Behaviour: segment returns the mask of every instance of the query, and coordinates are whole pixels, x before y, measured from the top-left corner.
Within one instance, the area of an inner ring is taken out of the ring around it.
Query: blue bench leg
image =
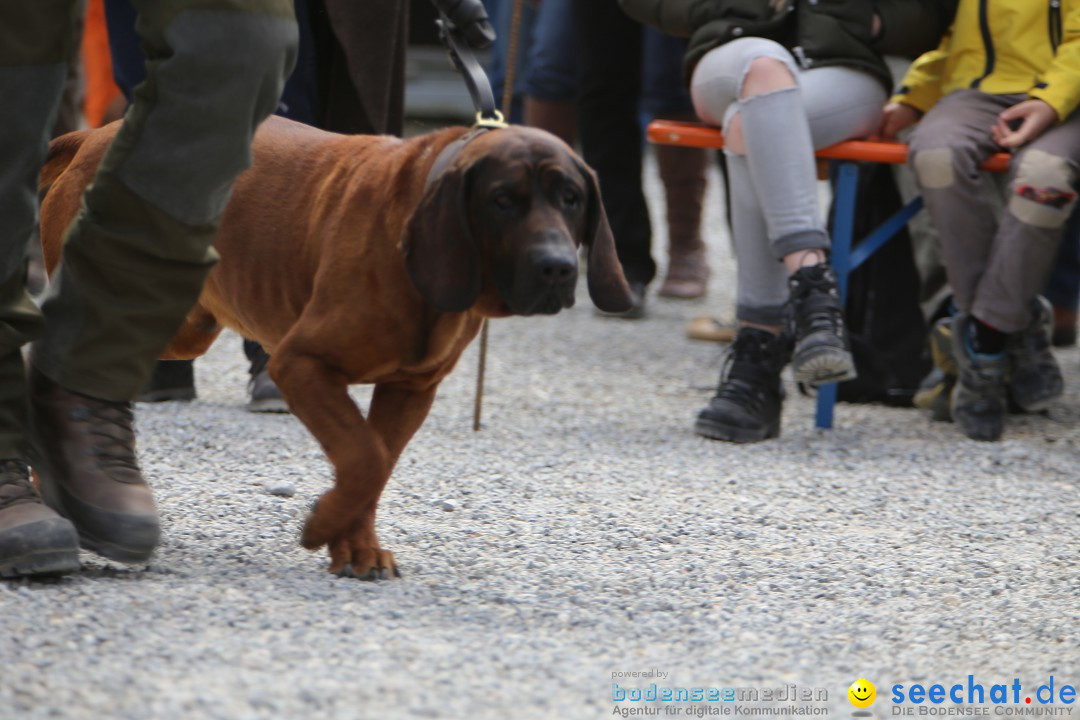
[[[853,238],[857,185],[859,169],[855,162],[835,162],[835,187],[834,214],[831,261],[836,274],[842,303],[846,298],[848,278],[851,269],[851,254]],[[833,424],[833,413],[837,395],[837,384],[831,383],[818,387],[815,425],[820,428],[829,429]]]

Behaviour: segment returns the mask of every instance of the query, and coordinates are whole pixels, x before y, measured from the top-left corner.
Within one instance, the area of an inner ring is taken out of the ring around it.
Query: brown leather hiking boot
[[[77,534],[71,523],[46,506],[31,485],[25,461],[12,459],[0,461],[0,578],[28,575],[69,573],[79,569],[78,551],[79,547]]]
[[[31,464],[38,473],[42,497],[49,506],[72,521],[77,529],[82,546],[107,558],[124,562],[140,562],[149,558],[157,544],[160,534],[158,516],[151,492],[136,463],[132,408],[130,403],[106,401],[67,391],[32,367],[30,374],[30,391],[32,418]]]

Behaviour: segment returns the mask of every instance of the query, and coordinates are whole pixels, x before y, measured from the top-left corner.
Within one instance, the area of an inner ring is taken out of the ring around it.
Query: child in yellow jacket
[[[951,352],[958,376],[951,400],[952,417],[970,439],[995,440],[1001,438],[1009,398],[1026,411],[1042,410],[1064,390],[1061,372],[1049,349],[1052,318],[1049,304],[1038,295],[1048,276],[1065,223],[1076,201],[1077,168],[1080,163],[1080,4],[1080,0],[961,0],[954,23],[938,48],[917,59],[884,112],[881,134],[887,138],[918,121],[911,139],[909,156],[930,215],[941,235],[944,260],[958,313],[933,331],[939,338],[951,337]],[[1004,149],[1012,152],[1005,212],[999,218],[983,189],[979,167],[988,156]]]

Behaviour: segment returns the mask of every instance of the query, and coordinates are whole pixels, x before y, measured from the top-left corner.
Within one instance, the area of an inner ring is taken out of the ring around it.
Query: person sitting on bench
[[[778,436],[783,394],[781,372],[790,358],[796,380],[813,385],[842,381],[855,376],[835,274],[826,262],[830,241],[819,209],[814,149],[876,132],[892,80],[880,52],[915,56],[935,46],[951,20],[955,3],[936,0],[891,0],[820,3],[797,0],[620,0],[627,14],[671,34],[692,37],[683,65],[697,113],[704,122],[723,128],[738,281],[736,315],[740,326],[715,397],[698,415],[694,431],[707,438],[736,442],[753,442]]]
[[[1080,25],[1080,0],[1044,3],[1017,0],[990,4],[988,12],[978,0],[961,0],[953,26],[937,49],[919,58],[905,77],[897,94],[885,109],[881,134],[887,138],[918,121],[909,144],[909,157],[927,208],[941,236],[944,262],[957,314],[934,326],[930,343],[949,350],[934,353],[943,369],[958,376],[950,398],[951,416],[968,438],[991,441],[1001,438],[1010,398],[1022,411],[1040,411],[1063,392],[1063,378],[1050,349],[1053,318],[1049,302],[1038,296],[1049,275],[1066,222],[1076,202],[1077,170],[1080,154],[1080,38],[1061,29]],[[1005,210],[999,218],[985,192],[978,168],[987,157],[1003,148],[1012,151]]]

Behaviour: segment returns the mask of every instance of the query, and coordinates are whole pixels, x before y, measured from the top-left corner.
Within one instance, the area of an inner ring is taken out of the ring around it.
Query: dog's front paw
[[[301,544],[310,551],[327,544],[330,556],[329,571],[340,576],[369,580],[387,579],[401,576],[396,564],[393,553],[380,547],[374,528],[374,513],[370,508],[357,511],[354,505],[339,502],[334,489],[324,494],[316,504],[306,522],[301,537]]]
[[[329,571],[339,576],[355,578],[363,580],[383,580],[402,577],[392,552],[378,547],[353,547],[346,541],[339,553],[335,543],[331,549],[331,560]]]

